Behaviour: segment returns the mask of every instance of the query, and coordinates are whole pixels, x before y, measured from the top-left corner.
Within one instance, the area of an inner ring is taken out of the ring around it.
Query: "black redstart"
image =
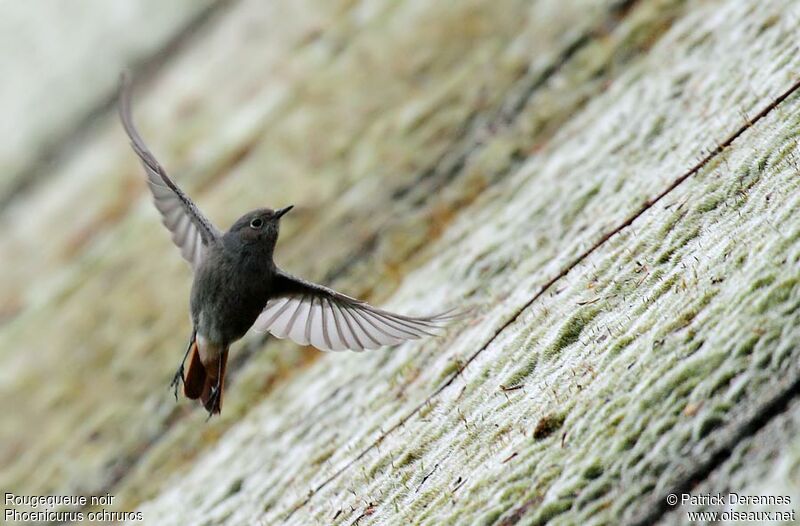
[[[220,412],[229,347],[251,328],[323,350],[354,350],[375,349],[432,334],[455,316],[449,313],[426,317],[410,317],[385,311],[330,289],[289,275],[274,265],[273,252],[278,238],[280,218],[293,208],[289,206],[276,210],[262,208],[246,213],[224,233],[218,230],[170,178],[148,149],[135,128],[131,117],[129,83],[123,77],[119,108],[122,124],[145,171],[154,202],[182,255],[190,264],[194,272],[190,303],[193,331],[185,353],[171,384],[176,396],[180,381],[184,382],[184,394],[191,399],[200,398],[209,415]],[[191,352],[189,366],[184,377],[184,363]]]

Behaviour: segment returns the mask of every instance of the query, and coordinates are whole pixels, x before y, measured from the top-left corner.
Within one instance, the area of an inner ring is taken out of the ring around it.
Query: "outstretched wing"
[[[360,351],[377,348],[419,338],[426,335],[432,336],[450,320],[458,316],[448,313],[427,317],[410,317],[393,313],[376,308],[364,302],[319,285],[311,283],[278,271],[276,278],[276,297],[269,301],[253,326],[258,332],[269,332],[279,338],[289,338],[301,345],[312,345],[321,350],[348,350]]]
[[[123,78],[119,106],[119,114],[124,128],[130,140],[133,150],[139,157],[148,179],[148,184],[153,195],[155,205],[161,214],[164,225],[171,231],[173,241],[179,248],[184,257],[195,270],[205,256],[206,248],[218,238],[220,233],[191,200],[169,177],[142,140],[133,123],[130,108],[130,90],[128,81]]]

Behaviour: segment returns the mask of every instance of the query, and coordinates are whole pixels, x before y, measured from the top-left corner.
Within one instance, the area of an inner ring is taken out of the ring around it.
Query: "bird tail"
[[[196,399],[200,397],[203,392],[206,381],[207,375],[206,369],[200,357],[196,339],[192,345],[190,361],[184,382],[184,393],[187,398],[192,399]]]
[[[222,399],[228,354],[228,349],[224,349],[219,357],[219,363],[210,364],[205,369],[206,374],[205,381],[200,399],[207,410],[213,413],[220,413],[222,404]],[[217,384],[219,379],[219,394],[218,392],[216,403],[212,399],[212,390]]]
[[[184,383],[184,392],[188,399],[200,399],[207,411],[214,413],[219,413],[221,409],[225,375],[228,356],[228,348],[224,349],[220,354],[218,360],[208,364],[203,364],[196,341],[192,348],[190,361]],[[212,397],[214,388],[217,384],[219,379],[219,393],[215,402]]]

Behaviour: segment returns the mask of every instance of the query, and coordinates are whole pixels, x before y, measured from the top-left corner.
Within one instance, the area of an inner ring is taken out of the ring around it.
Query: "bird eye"
[[[256,229],[260,229],[263,225],[263,220],[260,218],[256,218],[252,220],[251,219],[250,226],[251,228]]]

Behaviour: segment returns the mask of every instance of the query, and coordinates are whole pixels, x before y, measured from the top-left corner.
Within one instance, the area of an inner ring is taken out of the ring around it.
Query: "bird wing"
[[[183,256],[195,270],[205,256],[206,248],[221,235],[214,226],[202,213],[188,196],[172,181],[147,147],[133,124],[130,107],[130,93],[129,84],[124,78],[119,105],[119,113],[122,124],[130,140],[131,146],[140,159],[147,176],[147,181],[154,198],[154,204],[161,214],[163,223],[171,232],[173,241],[181,251]]]
[[[428,317],[411,317],[393,313],[374,307],[364,302],[319,285],[277,271],[275,282],[276,297],[269,300],[253,326],[258,332],[269,332],[279,338],[289,338],[301,345],[312,345],[320,350],[329,351],[376,349],[383,346],[396,344],[428,335],[432,336],[450,320],[459,316],[450,312]]]

